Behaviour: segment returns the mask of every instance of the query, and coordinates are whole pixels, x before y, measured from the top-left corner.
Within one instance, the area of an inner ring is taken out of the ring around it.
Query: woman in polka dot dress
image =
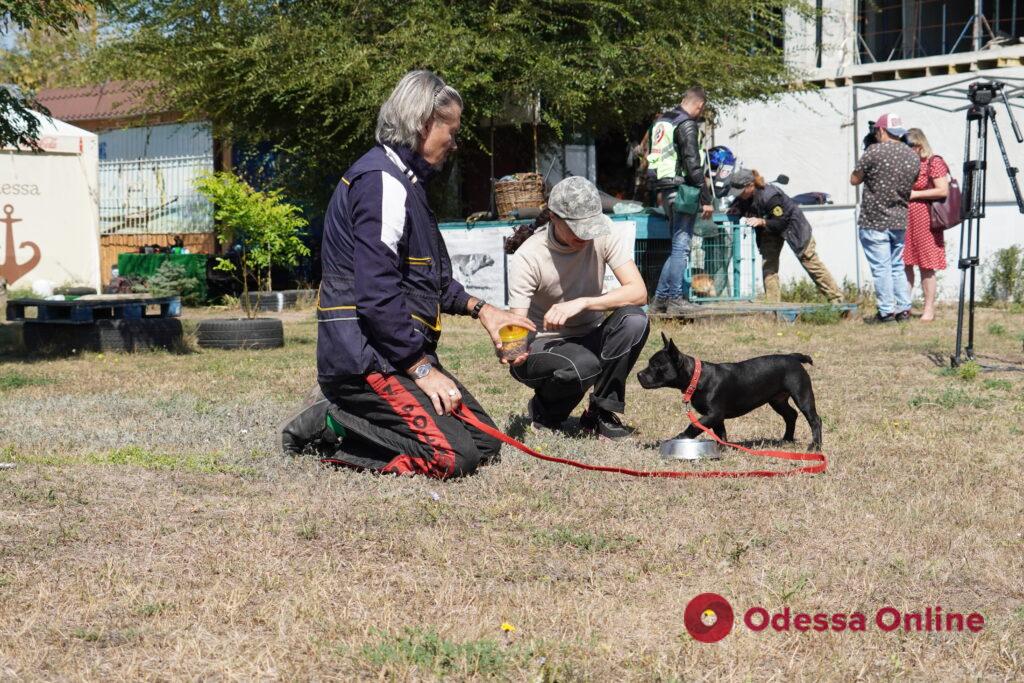
[[[924,133],[919,128],[912,128],[907,133],[908,144],[921,156],[919,175],[912,189],[909,206],[909,216],[903,256],[907,278],[912,291],[915,283],[914,270],[915,265],[920,270],[922,291],[924,295],[924,309],[920,320],[927,322],[934,320],[937,282],[935,272],[947,268],[943,230],[932,231],[931,227],[930,202],[947,198],[949,186],[949,169],[942,158],[934,154]]]

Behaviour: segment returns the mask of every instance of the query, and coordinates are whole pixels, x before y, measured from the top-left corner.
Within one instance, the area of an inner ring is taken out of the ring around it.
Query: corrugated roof
[[[41,90],[36,99],[48,109],[53,117],[67,121],[96,121],[165,113],[169,110],[152,97],[154,83],[146,81],[109,81],[100,85],[66,88],[56,88]]]

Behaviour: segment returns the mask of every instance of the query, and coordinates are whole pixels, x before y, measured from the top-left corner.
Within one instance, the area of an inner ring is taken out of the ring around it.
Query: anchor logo
[[[40,249],[36,243],[27,241],[19,244],[18,249],[31,248],[34,253],[30,259],[22,264],[17,263],[14,241],[14,234],[13,229],[14,223],[23,221],[12,217],[14,210],[12,205],[6,204],[3,210],[5,217],[0,219],[0,223],[4,223],[6,227],[6,237],[3,263],[0,263],[0,277],[5,278],[8,283],[13,283],[36,267],[40,260]]]

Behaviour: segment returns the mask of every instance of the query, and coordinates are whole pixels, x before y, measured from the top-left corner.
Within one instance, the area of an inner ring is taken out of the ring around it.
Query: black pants
[[[593,386],[590,404],[619,414],[625,410],[625,383],[649,335],[649,321],[643,309],[637,306],[628,306],[616,310],[595,330],[583,336],[557,339],[538,339],[531,344],[529,357],[523,365],[511,368],[511,374],[517,380],[535,390],[536,402],[546,421],[559,423],[565,420]]]
[[[399,474],[419,474],[441,479],[472,474],[478,465],[498,460],[501,442],[449,415],[438,416],[430,400],[409,377],[400,374],[386,375],[377,373],[342,382],[322,383],[320,388],[331,405],[328,409],[332,417],[343,425],[347,433],[332,458],[351,466]],[[434,361],[435,368],[453,380],[461,393],[463,403],[485,424],[496,426],[466,387]]]

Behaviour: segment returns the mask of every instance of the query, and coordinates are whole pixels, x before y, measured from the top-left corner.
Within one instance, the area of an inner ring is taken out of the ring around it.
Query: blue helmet
[[[708,155],[710,166],[713,171],[724,165],[733,166],[736,164],[736,158],[730,149],[724,146],[715,146],[709,150]]]

